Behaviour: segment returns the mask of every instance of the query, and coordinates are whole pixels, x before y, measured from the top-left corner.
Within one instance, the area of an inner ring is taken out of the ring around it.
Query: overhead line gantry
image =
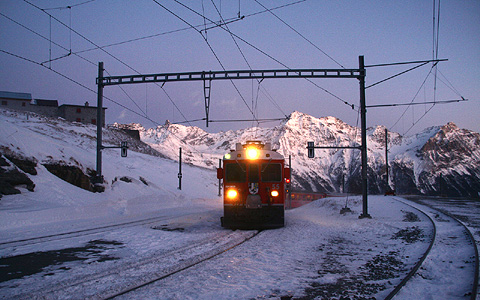
[[[97,98],[98,102],[97,125],[97,158],[96,183],[103,183],[101,160],[102,142],[102,133],[101,135],[103,121],[101,111],[103,104],[103,88],[106,86],[141,83],[157,83],[189,81],[204,81],[204,88],[206,119],[206,126],[208,127],[209,122],[210,92],[212,80],[258,79],[295,78],[355,78],[359,80],[360,86],[360,104],[361,126],[361,136],[362,144],[356,148],[361,149],[363,212],[359,218],[369,218],[367,201],[367,149],[366,126],[365,83],[366,69],[365,71],[364,56],[359,56],[359,69],[291,69],[269,70],[255,70],[211,71],[150,74],[144,75],[108,76],[103,76],[103,62],[99,63],[98,77],[96,81],[98,89]]]
[[[281,70],[245,70],[223,71],[206,71],[194,72],[172,73],[164,73],[143,75],[110,76],[97,79],[97,83],[105,86],[125,84],[143,83],[164,82],[193,81],[216,80],[249,79],[289,78],[358,78],[362,76],[359,69],[285,69]]]

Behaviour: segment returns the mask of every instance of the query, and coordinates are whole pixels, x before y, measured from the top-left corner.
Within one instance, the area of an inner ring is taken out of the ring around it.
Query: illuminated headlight
[[[259,156],[259,151],[255,148],[248,148],[247,151],[247,158],[250,159],[257,159]]]
[[[238,192],[234,189],[230,189],[226,192],[228,193],[226,194],[228,199],[232,200],[236,198],[238,196]]]
[[[271,193],[272,198],[273,197],[277,197],[279,194],[279,192],[275,190],[272,190]]]
[[[229,159],[231,158],[231,154],[229,153],[228,153],[224,155],[224,158],[228,160]]]

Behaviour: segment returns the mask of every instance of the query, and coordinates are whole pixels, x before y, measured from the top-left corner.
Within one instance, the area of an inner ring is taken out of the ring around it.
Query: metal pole
[[[221,191],[222,187],[221,183],[221,179],[218,179],[218,195],[219,197],[222,196]],[[219,159],[219,168],[222,168],[222,159]]]
[[[385,157],[386,171],[386,175],[387,191],[390,191],[389,182],[389,173],[388,156],[388,131],[385,127]]]
[[[178,175],[179,183],[178,189],[181,190],[182,188],[182,149],[180,146],[179,151],[179,171]]]
[[[372,218],[368,213],[368,197],[367,190],[368,186],[367,181],[367,147],[366,124],[366,111],[365,88],[365,78],[366,74],[364,62],[364,56],[359,56],[359,65],[360,75],[359,79],[360,87],[360,103],[361,125],[361,138],[362,142],[361,149],[362,176],[362,193],[363,207],[363,211],[359,218]]]
[[[291,198],[292,182],[292,171],[291,158],[291,154],[289,154],[289,162],[290,176],[290,180],[288,192],[288,208],[291,209]]]
[[[95,183],[99,183],[99,184],[103,183],[102,168],[102,136],[103,116],[102,112],[103,104],[103,70],[104,72],[103,66],[103,62],[99,62],[98,69],[98,80],[97,84],[98,88],[97,93],[97,141],[96,170],[96,174]]]

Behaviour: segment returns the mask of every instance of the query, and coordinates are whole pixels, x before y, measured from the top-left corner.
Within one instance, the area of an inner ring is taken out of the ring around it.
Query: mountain
[[[135,123],[129,126],[140,131],[141,140],[163,155],[174,160],[178,160],[180,146],[182,150],[182,160],[186,163],[212,169],[218,166],[219,160],[225,153],[234,148],[237,142],[243,143],[248,140],[259,140],[272,143],[273,148],[286,157],[291,155],[292,163],[294,189],[333,193],[344,192],[361,193],[361,170],[360,151],[355,149],[315,149],[316,157],[312,159],[307,158],[306,147],[308,141],[312,141],[318,146],[356,146],[361,144],[360,129],[349,125],[334,117],[317,118],[300,112],[293,112],[288,119],[277,126],[269,128],[254,127],[240,130],[215,133],[208,133],[197,127],[166,123],[155,128],[146,129]],[[389,132],[389,186],[400,194],[417,194],[477,197],[480,190],[480,134],[465,129],[461,129],[451,122],[443,126],[430,127],[413,136],[406,137],[394,132]],[[385,126],[377,126],[368,129],[367,136],[368,158],[368,189],[371,194],[383,194],[387,188],[385,160]]]
[[[224,154],[235,148],[235,142],[243,143],[249,140],[258,140],[271,143],[274,149],[286,157],[292,156],[293,189],[331,193],[361,193],[361,172],[360,151],[355,149],[316,149],[314,159],[307,158],[307,142],[312,141],[318,146],[356,146],[360,144],[360,129],[349,125],[334,117],[316,118],[300,112],[293,112],[286,121],[269,128],[253,128],[215,133],[208,133],[198,127],[178,125],[169,123],[155,128],[146,129],[139,124],[118,124],[103,130],[103,146],[119,145],[121,141],[129,141],[129,159],[120,160],[118,165],[128,164],[122,175],[114,171],[117,166],[104,165],[104,173],[109,181],[129,175],[134,168],[130,163],[130,158],[136,155],[155,156],[174,170],[172,178],[176,179],[176,165],[172,161],[178,161],[180,146],[182,150],[182,161],[189,165],[202,168],[215,183],[215,174],[206,169],[214,170]],[[480,190],[480,134],[458,127],[451,122],[443,126],[430,127],[415,135],[406,137],[394,132],[389,132],[389,179],[387,184],[385,158],[385,126],[375,126],[367,130],[368,159],[368,189],[370,194],[383,194],[389,187],[396,190],[398,194],[415,194],[477,197]],[[0,114],[3,129],[0,133],[0,193],[17,192],[4,183],[12,181],[12,185],[23,185],[30,189],[34,189],[35,166],[43,165],[49,171],[87,190],[91,189],[89,178],[95,171],[96,126],[72,123],[59,119],[43,117],[38,115],[2,110]],[[146,174],[158,169],[167,172],[161,167],[154,165],[143,169],[137,176],[148,180]],[[117,160],[119,149],[106,149],[103,154],[110,156],[109,160]],[[133,138],[125,133],[125,129],[134,129]],[[23,172],[15,172],[12,162]],[[189,177],[185,170],[184,178]]]

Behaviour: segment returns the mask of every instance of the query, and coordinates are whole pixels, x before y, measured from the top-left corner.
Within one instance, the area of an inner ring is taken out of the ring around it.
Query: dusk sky
[[[443,125],[451,121],[460,127],[480,132],[480,0],[401,0],[397,1],[373,0],[346,1],[294,0],[160,0],[156,1],[88,0],[65,1],[51,0],[0,0],[0,91],[31,93],[34,98],[59,100],[59,104],[96,105],[98,62],[102,61],[108,75],[125,75],[200,71],[303,68],[314,69],[358,69],[358,57],[363,54],[366,65],[448,58],[433,68],[431,63],[366,90],[366,105],[422,103],[435,101],[440,103],[367,109],[367,126],[384,125],[392,131],[410,135],[434,125]],[[359,106],[359,85],[357,79],[268,79],[262,81],[247,79],[232,81],[212,81],[210,120],[252,119],[252,111],[259,119],[284,117],[296,110],[316,117],[333,116],[356,126],[358,113],[343,102]],[[169,82],[164,85],[154,83],[104,87],[107,124],[137,122],[148,128],[170,121],[181,122],[205,118],[203,82]],[[415,66],[409,65],[367,68],[367,86]],[[213,132],[249,127],[257,124],[252,122],[215,122],[206,128],[204,121],[188,123]],[[458,100],[463,98],[469,101],[441,105],[446,100]],[[275,126],[279,121],[260,125]],[[218,24],[225,21],[228,25],[216,26],[212,21]]]

